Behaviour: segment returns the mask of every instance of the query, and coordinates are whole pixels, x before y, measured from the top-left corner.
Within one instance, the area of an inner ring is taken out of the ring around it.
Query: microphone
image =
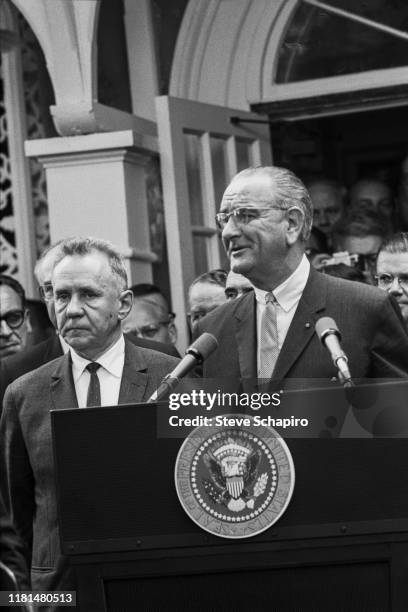
[[[159,401],[164,397],[179,383],[179,380],[192,370],[197,365],[201,364],[211,354],[218,348],[218,342],[215,336],[209,332],[205,332],[197,338],[190,347],[186,350],[186,354],[171,372],[165,376],[157,389],[148,400],[147,404]]]
[[[351,375],[348,366],[348,360],[340,345],[341,335],[335,321],[329,317],[322,317],[316,322],[315,329],[316,333],[322,343],[328,350],[331,356],[332,360],[340,375],[340,379],[346,387],[352,385]]]

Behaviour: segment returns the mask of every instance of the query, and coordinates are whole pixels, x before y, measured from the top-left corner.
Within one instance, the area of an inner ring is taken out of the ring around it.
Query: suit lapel
[[[45,363],[63,355],[62,347],[57,334],[54,334],[47,342],[46,350],[44,356],[45,360],[44,363]]]
[[[252,378],[256,378],[256,362],[257,336],[256,325],[255,302],[255,296],[254,292],[250,292],[241,300],[236,309],[234,318],[236,339],[237,343],[241,377],[247,379]]]
[[[315,332],[315,324],[321,312],[325,309],[327,286],[323,274],[317,272],[311,268],[308,280],[300,300],[278,358],[272,378],[280,380],[284,378],[294,363],[299,357],[312,339]]]
[[[57,363],[51,378],[51,384],[50,388],[52,401],[55,409],[77,408],[78,406],[74,383],[72,375],[72,370],[70,353],[68,353],[60,358]]]
[[[142,353],[129,341],[125,337],[125,360],[121,383],[118,403],[121,404],[140,402],[146,399],[145,394],[148,379],[147,372],[147,365]]]
[[[142,354],[133,344],[125,339],[125,358],[119,396],[118,404],[122,404],[140,402],[144,400],[148,377],[146,372],[147,366]],[[72,367],[70,354],[66,353],[58,362],[52,375],[51,384],[51,395],[53,404],[55,409],[77,408],[78,406],[75,388],[72,373]]]

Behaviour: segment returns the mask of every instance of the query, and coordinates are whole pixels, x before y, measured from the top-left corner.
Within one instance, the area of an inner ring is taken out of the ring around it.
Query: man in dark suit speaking
[[[28,559],[32,570],[32,589],[38,591],[75,589],[75,584],[65,558],[61,555],[59,544],[49,409],[67,408],[140,402],[148,399],[165,375],[175,367],[177,359],[152,350],[139,348],[124,338],[121,329],[121,321],[128,313],[132,305],[132,293],[126,289],[127,281],[124,263],[115,248],[105,241],[92,239],[69,239],[60,245],[61,255],[53,270],[54,305],[59,332],[70,347],[68,353],[19,378],[8,387],[4,400],[4,408],[0,425],[0,463],[5,469],[0,470],[0,486],[18,532],[33,555]]]
[[[314,331],[315,323],[320,317],[333,317],[343,336],[342,346],[349,359],[350,372],[353,377],[404,377],[408,375],[408,336],[402,325],[395,303],[376,288],[331,277],[312,270],[305,254],[305,244],[312,226],[313,212],[310,197],[304,185],[291,171],[276,167],[248,168],[236,175],[225,191],[217,218],[224,246],[229,257],[232,271],[247,276],[256,290],[220,307],[199,322],[195,335],[208,331],[218,337],[219,347],[204,364],[204,377],[227,377],[289,380],[286,385],[304,384],[298,379],[332,379],[337,373],[328,353],[319,341]]]

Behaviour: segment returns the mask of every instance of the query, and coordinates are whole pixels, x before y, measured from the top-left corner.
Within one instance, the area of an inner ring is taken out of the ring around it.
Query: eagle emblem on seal
[[[295,475],[292,457],[286,443],[271,427],[255,425],[252,416],[247,417],[251,422],[244,427],[225,427],[214,424],[197,427],[184,441],[177,456],[175,468],[175,481],[178,497],[185,511],[194,522],[206,531],[223,538],[243,538],[252,537],[264,531],[277,521],[286,509],[293,492]]]
[[[231,437],[229,437],[207,451],[203,456],[203,460],[211,477],[203,480],[203,486],[210,499],[214,502],[224,504],[231,512],[239,512],[246,507],[253,508],[256,498],[264,492],[268,479],[268,473],[257,475],[261,459],[261,453],[259,449],[255,449],[248,441],[240,441]]]

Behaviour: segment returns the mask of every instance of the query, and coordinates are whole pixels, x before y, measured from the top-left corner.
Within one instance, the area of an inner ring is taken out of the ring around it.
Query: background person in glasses
[[[382,244],[378,255],[377,262],[376,281],[380,289],[386,291],[395,298],[400,308],[405,324],[408,330],[408,232],[401,232],[394,235]]]
[[[177,340],[177,332],[174,320],[174,314],[170,312],[166,301],[163,295],[157,291],[155,286],[146,284],[130,286],[134,298],[132,308],[127,317],[122,321],[122,329],[124,333],[134,335],[141,339],[153,341],[172,346],[173,348],[172,354],[179,356],[175,348]],[[153,286],[154,290],[146,289]]]
[[[29,336],[31,329],[28,311],[26,308],[26,302],[24,289],[18,281],[7,275],[0,275],[0,359],[19,353],[25,350],[29,342]]]
[[[218,338],[218,349],[204,362],[203,373],[206,377],[219,377],[293,379],[288,385],[305,386],[304,380],[325,379],[329,382],[337,373],[328,353],[315,334],[314,327],[317,319],[324,316],[333,317],[343,335],[343,348],[348,356],[351,373],[355,378],[376,377],[406,377],[408,373],[408,337],[397,311],[397,305],[387,294],[375,288],[322,274],[311,267],[305,255],[305,248],[312,224],[313,210],[311,199],[303,183],[289,170],[276,167],[247,168],[235,176],[224,193],[217,219],[232,271],[244,275],[254,285],[254,291],[227,303],[197,323],[196,336],[208,330]]]

